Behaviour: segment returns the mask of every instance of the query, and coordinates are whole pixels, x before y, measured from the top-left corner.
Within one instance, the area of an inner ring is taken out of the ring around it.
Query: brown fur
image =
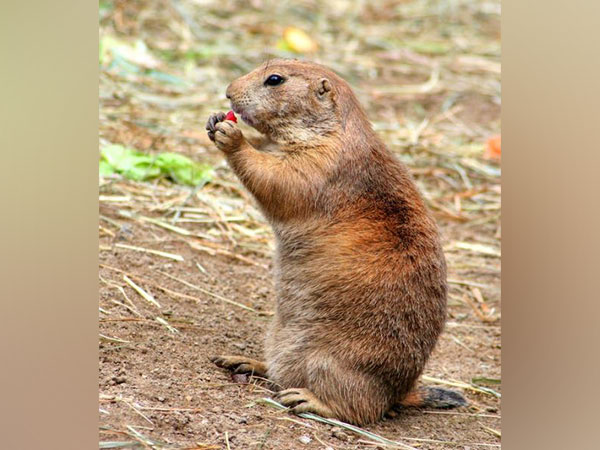
[[[274,59],[235,81],[226,89],[234,111],[266,137],[261,147],[255,149],[244,137],[235,123],[223,120],[222,112],[208,120],[209,136],[226,155],[232,169],[257,200],[274,231],[277,247],[275,258],[276,313],[266,340],[266,365],[268,378],[286,390],[279,393],[280,400],[297,412],[311,411],[361,425],[375,421],[396,404],[416,405],[420,394],[410,394],[444,326],[446,311],[446,267],[436,227],[405,166],[398,162],[374,133],[364,111],[346,82],[327,68],[313,63]],[[285,77],[285,83],[270,87],[263,83],[271,73]],[[222,367],[236,367],[226,356],[214,361]]]

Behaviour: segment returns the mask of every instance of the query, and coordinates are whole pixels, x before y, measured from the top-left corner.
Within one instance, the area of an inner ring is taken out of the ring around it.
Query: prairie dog
[[[360,425],[376,421],[395,406],[453,407],[466,404],[460,393],[437,388],[418,389],[414,386],[445,324],[447,295],[446,264],[436,227],[406,167],[395,159],[372,129],[366,115],[348,84],[331,70],[314,63],[280,59],[270,61],[228,85],[226,93],[234,112],[264,136],[264,142],[252,146],[236,124],[220,112],[211,116],[207,124],[208,136],[226,156],[229,165],[255,198],[272,227],[276,242],[275,267],[276,309],[266,340],[264,362],[240,356],[215,356],[210,359],[222,368],[268,377],[280,390],[277,399],[297,413],[310,412]]]

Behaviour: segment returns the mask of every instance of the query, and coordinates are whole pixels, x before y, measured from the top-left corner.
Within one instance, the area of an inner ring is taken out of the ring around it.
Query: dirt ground
[[[500,448],[501,339],[500,324],[500,163],[485,157],[485,140],[500,133],[499,2],[460,1],[452,2],[410,1],[382,2],[379,10],[361,2],[339,2],[340,13],[315,2],[300,2],[295,6],[259,0],[248,2],[118,1],[100,3],[100,38],[109,36],[129,45],[141,40],[148,47],[126,63],[109,51],[100,66],[100,148],[115,143],[148,152],[174,151],[211,165],[215,170],[208,184],[194,189],[168,180],[132,181],[117,175],[101,178],[99,237],[100,315],[99,415],[101,448],[327,449],[395,448],[345,429],[293,416],[261,401],[270,393],[260,380],[231,376],[207,361],[212,354],[241,354],[260,358],[265,330],[272,313],[274,296],[271,272],[272,237],[267,224],[203,131],[209,112],[229,109],[223,92],[227,84],[262,61],[266,54],[279,55],[274,49],[287,24],[305,28],[321,47],[311,58],[331,65],[352,84],[380,135],[401,160],[409,166],[441,228],[449,270],[450,289],[447,327],[426,369],[424,384],[456,385],[468,400],[470,406],[452,411],[409,410],[364,429],[383,437],[418,449],[471,448]]]

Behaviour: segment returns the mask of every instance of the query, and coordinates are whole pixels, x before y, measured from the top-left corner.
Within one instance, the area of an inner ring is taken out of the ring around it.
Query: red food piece
[[[230,120],[236,123],[237,123],[237,119],[233,111],[230,110],[226,115],[225,120]]]

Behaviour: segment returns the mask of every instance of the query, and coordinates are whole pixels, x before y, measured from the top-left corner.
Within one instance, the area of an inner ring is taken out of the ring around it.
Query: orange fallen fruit
[[[316,51],[318,47],[315,41],[303,30],[293,26],[285,29],[283,33],[283,44],[288,49],[296,53],[312,53]]]
[[[488,159],[499,160],[501,159],[501,136],[499,135],[490,138],[487,140],[485,154],[484,152],[484,157]]]

